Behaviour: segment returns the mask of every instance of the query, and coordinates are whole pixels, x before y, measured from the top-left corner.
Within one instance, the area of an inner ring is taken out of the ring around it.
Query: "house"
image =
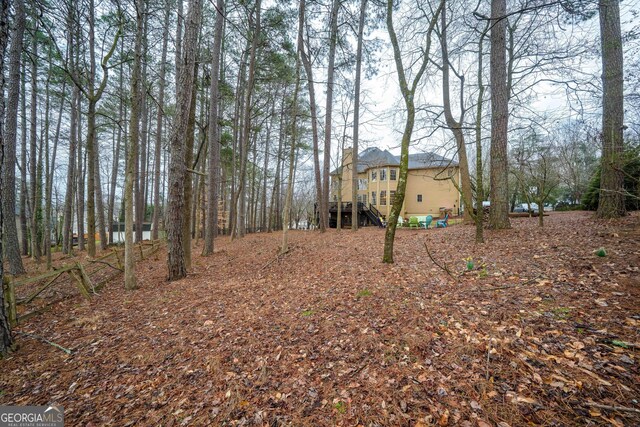
[[[112,226],[113,232],[113,241],[110,243],[124,243],[125,237],[125,222],[113,222]],[[151,240],[152,223],[148,222],[142,222],[142,240]],[[134,234],[138,224],[134,223],[133,226]]]
[[[404,202],[401,211],[403,217],[432,215],[438,217],[444,209],[449,209],[455,214],[460,213],[461,197],[453,181],[460,183],[460,172],[457,162],[434,153],[416,153],[409,155],[407,183]],[[388,218],[395,197],[399,176],[400,156],[395,156],[388,151],[372,147],[364,150],[360,153],[357,166],[359,211],[364,215],[359,215],[361,224],[376,224],[373,216]],[[342,165],[332,172],[330,219],[330,225],[335,226],[337,215],[337,201],[341,200],[342,222],[345,226],[351,223],[352,182],[352,148],[344,149]]]

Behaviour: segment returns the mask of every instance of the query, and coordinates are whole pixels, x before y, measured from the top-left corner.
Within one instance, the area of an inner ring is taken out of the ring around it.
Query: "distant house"
[[[123,243],[125,238],[125,222],[113,222],[113,243]],[[149,222],[144,222],[142,225],[142,231],[143,235],[142,240],[151,240],[151,234],[152,224]],[[134,234],[138,224],[134,223],[133,226]]]
[[[455,215],[460,211],[461,196],[450,178],[460,183],[458,162],[433,153],[409,154],[407,185],[401,213],[403,217],[431,215],[438,216],[443,209],[451,209]],[[398,185],[400,160],[400,156],[395,156],[388,151],[372,147],[364,150],[360,153],[357,166],[358,186],[357,197],[363,212],[361,223],[377,224],[366,211],[370,208],[375,215],[388,218]],[[342,165],[332,172],[331,201],[332,201],[330,222],[333,227],[336,217],[339,188],[341,192],[343,225],[350,224],[352,193],[352,148],[344,150]]]

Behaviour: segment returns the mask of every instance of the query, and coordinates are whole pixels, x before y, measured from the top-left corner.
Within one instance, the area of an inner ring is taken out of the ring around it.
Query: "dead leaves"
[[[164,259],[143,270],[143,287],[134,293],[123,293],[115,282],[89,304],[64,303],[57,311],[30,321],[24,326],[43,336],[54,337],[79,351],[65,358],[35,342],[22,342],[23,348],[3,363],[0,403],[43,404],[57,397],[73,425],[338,425],[386,425],[492,427],[543,425],[552,419],[559,425],[588,424],[639,425],[640,417],[635,411],[640,381],[638,354],[640,315],[637,273],[639,241],[621,241],[605,260],[593,256],[592,247],[609,246],[610,231],[595,237],[590,217],[581,213],[551,214],[543,231],[526,219],[514,220],[514,229],[498,233],[487,231],[487,245],[473,246],[473,229],[456,225],[438,233],[407,234],[396,242],[396,265],[380,264],[384,231],[375,229],[336,233],[290,232],[295,251],[268,266],[279,246],[278,234],[250,235],[233,243],[221,237],[215,257],[194,257],[195,273],[175,287],[164,282]],[[486,275],[474,272],[462,275],[456,285],[424,255],[423,239],[434,239],[428,246],[437,260],[445,260],[455,273],[466,268],[461,260],[470,257],[486,265]]]

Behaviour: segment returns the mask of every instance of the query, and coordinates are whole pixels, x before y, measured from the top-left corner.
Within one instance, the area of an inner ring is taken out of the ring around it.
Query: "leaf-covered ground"
[[[120,278],[88,302],[77,296],[18,326],[21,331],[37,334],[73,350],[71,356],[42,342],[18,336],[19,350],[0,364],[0,404],[34,405],[56,402],[65,406],[65,418],[70,426],[184,425],[403,426],[640,425],[640,217],[636,214],[617,222],[595,221],[589,213],[552,213],[541,230],[533,218],[513,219],[511,231],[486,231],[487,245],[473,245],[473,227],[458,226],[433,230],[397,230],[394,265],[381,264],[384,230],[291,232],[292,251],[276,259],[281,233],[251,235],[234,242],[221,237],[211,258],[194,257],[193,272],[183,281],[167,283],[164,252],[138,267],[139,290],[125,293]],[[454,278],[433,263],[425,249],[425,242],[434,260],[449,269]],[[604,246],[607,255],[599,258],[593,251]]]

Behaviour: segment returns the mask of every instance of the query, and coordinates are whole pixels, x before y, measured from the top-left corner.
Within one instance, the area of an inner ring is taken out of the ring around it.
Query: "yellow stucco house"
[[[436,217],[440,215],[442,208],[449,209],[455,214],[460,213],[461,197],[450,177],[459,183],[460,179],[458,163],[434,153],[416,153],[409,155],[407,186],[401,214],[404,218],[429,215]],[[364,150],[360,153],[357,166],[358,184],[357,196],[364,215],[359,215],[361,224],[375,224],[373,216],[389,217],[394,199],[399,177],[400,156],[395,156],[388,151],[372,147]],[[337,215],[337,202],[341,200],[341,216],[343,225],[351,224],[352,175],[353,171],[352,148],[347,148],[344,153],[342,165],[331,173],[330,225],[335,226]],[[370,208],[374,215],[365,212]]]

